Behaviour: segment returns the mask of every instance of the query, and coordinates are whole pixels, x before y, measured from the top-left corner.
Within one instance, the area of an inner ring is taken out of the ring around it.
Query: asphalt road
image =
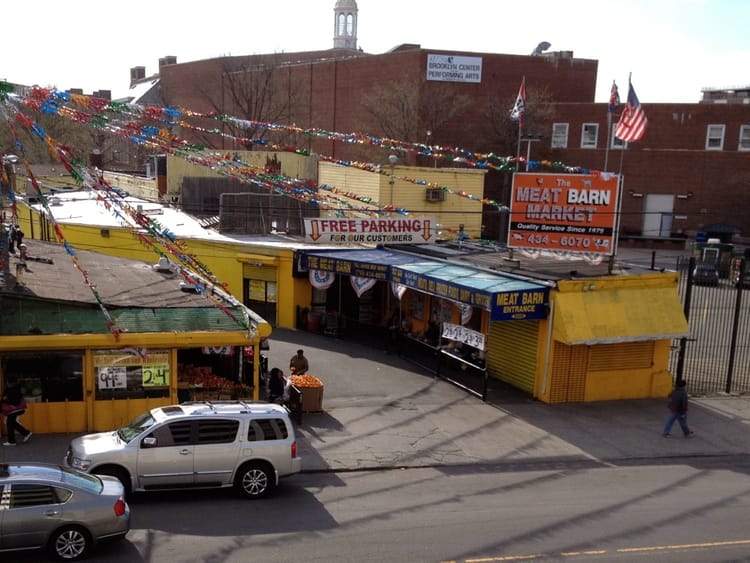
[[[642,561],[646,558],[669,562],[708,562],[747,561],[750,547],[746,518],[750,510],[750,463],[746,457],[731,461],[701,460],[669,465],[652,464],[611,467],[516,471],[487,466],[474,466],[298,475],[288,480],[275,497],[259,501],[240,500],[230,491],[140,495],[133,498],[133,528],[125,541],[100,547],[93,555],[94,561],[119,562],[325,562],[337,561],[384,562],[598,561]],[[38,554],[23,554],[13,561],[38,561]]]

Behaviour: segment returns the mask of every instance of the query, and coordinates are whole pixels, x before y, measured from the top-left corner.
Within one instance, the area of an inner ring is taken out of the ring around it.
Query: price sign
[[[485,344],[485,336],[483,333],[469,329],[463,326],[449,323],[443,323],[442,336],[443,338],[464,343],[480,350],[484,350]]]
[[[169,385],[169,364],[144,364],[142,367],[142,383],[143,387],[161,387]]]
[[[127,386],[127,379],[126,368],[124,367],[107,366],[97,368],[97,385],[99,389],[125,389]]]

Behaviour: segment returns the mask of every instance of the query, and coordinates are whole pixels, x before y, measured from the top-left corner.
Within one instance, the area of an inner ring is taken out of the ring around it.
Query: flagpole
[[[519,120],[518,135],[517,145],[516,164],[516,169],[517,173],[519,171],[520,161],[521,146],[522,128],[521,122]]]
[[[620,161],[619,166],[618,173],[621,177],[622,172],[624,156],[625,152],[630,144],[625,140],[625,145],[622,149],[620,156]],[[628,77],[628,96],[630,96],[630,91],[632,87],[631,82],[632,84],[632,71]]]
[[[518,117],[518,121],[519,125],[518,130],[517,151],[516,158],[516,170],[518,173],[520,166],[521,143],[523,124],[523,116],[526,107],[521,107]],[[518,108],[519,101],[525,106],[525,74],[522,78],[522,82],[516,102],[515,108]]]
[[[609,152],[611,141],[612,112],[612,111],[608,109],[607,114],[607,125],[608,123],[606,142],[605,148],[605,152],[604,171],[608,171],[608,162]]]

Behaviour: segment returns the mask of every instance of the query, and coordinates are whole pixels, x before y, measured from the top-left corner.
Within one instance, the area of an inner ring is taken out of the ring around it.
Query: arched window
[[[338,16],[337,35],[344,35],[346,32],[346,18],[345,14],[339,14]]]
[[[346,35],[351,36],[353,35],[353,15],[351,14],[347,14],[346,19]]]

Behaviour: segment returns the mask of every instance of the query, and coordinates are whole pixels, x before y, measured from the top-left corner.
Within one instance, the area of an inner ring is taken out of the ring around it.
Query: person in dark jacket
[[[33,433],[23,426],[18,419],[26,412],[26,402],[22,394],[20,389],[15,381],[9,380],[2,399],[2,413],[6,416],[8,438],[3,444],[5,446],[16,446],[15,434],[18,432],[22,435],[23,442],[27,442]]]
[[[693,435],[693,431],[689,429],[687,422],[688,400],[688,396],[686,390],[686,382],[683,380],[678,380],[674,389],[669,395],[669,401],[668,406],[670,413],[662,433],[662,437],[669,437],[674,422],[678,421],[683,433],[685,437],[689,437]]]
[[[300,348],[295,355],[290,359],[290,364],[289,366],[294,375],[302,375],[307,373],[309,369],[308,359],[304,355],[304,351]]]
[[[270,371],[269,386],[269,402],[277,402],[283,398],[286,386],[286,379],[281,369],[276,367]]]

